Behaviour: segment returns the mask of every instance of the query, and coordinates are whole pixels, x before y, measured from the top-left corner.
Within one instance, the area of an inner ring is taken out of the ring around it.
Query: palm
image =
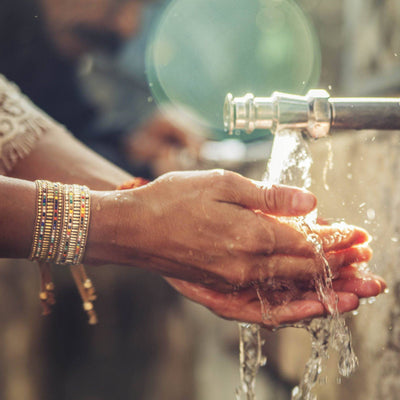
[[[265,307],[261,307],[259,298],[256,289],[252,288],[226,293],[221,293],[198,284],[171,278],[165,278],[178,292],[190,299],[203,305],[219,316],[228,319],[252,323],[256,323],[268,328],[272,328],[284,324],[296,322],[325,315],[327,310],[319,300],[315,291],[298,287],[289,296],[284,292],[270,293],[262,298]],[[342,313],[356,309],[359,304],[359,297],[367,297],[376,296],[384,290],[386,285],[380,278],[368,273],[360,274],[356,267],[352,266],[343,269],[338,279],[334,281],[333,287],[338,298],[338,310]]]

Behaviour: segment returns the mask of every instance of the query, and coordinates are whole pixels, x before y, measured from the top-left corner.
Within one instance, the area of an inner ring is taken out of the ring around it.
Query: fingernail
[[[316,198],[313,194],[304,192],[298,192],[293,196],[292,203],[292,209],[297,212],[308,212],[315,208],[316,204]]]

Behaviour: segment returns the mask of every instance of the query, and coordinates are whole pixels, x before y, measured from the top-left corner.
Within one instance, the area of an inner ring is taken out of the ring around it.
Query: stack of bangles
[[[69,265],[83,301],[83,306],[89,316],[89,323],[94,324],[98,321],[93,308],[93,301],[95,297],[93,285],[86,275],[82,262],[87,238],[90,216],[90,191],[86,186],[61,184],[42,180],[35,181],[37,192],[36,215],[30,259],[39,263],[41,275],[41,291],[39,296],[42,302],[44,314],[49,314],[51,305],[55,304],[54,295],[54,285],[51,279],[51,264]]]
[[[54,292],[54,285],[51,278],[51,265],[55,264],[69,266],[83,302],[83,307],[88,314],[90,324],[97,324],[97,317],[93,307],[93,302],[97,297],[92,283],[86,274],[82,261],[84,255],[90,220],[90,192],[88,187],[81,185],[74,185],[55,183],[43,180],[35,181],[37,192],[36,216],[30,260],[39,262],[41,278],[41,286],[40,297],[43,308],[43,314],[50,313],[51,306],[55,303]],[[149,182],[141,178],[135,178],[116,188],[117,190],[130,189],[144,185]]]

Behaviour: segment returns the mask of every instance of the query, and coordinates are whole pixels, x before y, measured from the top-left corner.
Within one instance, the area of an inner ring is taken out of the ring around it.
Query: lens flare
[[[212,130],[215,138],[223,136],[223,125],[222,118],[224,99],[228,91],[240,96],[250,91],[257,96],[269,96],[274,90],[297,94],[303,94],[318,82],[320,70],[320,55],[319,44],[311,22],[298,5],[291,0],[173,0],[165,10],[155,27],[148,46],[146,58],[148,79],[155,100],[160,104],[169,103],[184,109],[193,114]]]

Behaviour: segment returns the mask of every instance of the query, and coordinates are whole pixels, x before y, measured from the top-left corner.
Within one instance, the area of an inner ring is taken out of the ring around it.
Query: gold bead
[[[93,305],[92,303],[87,301],[88,302],[84,302],[83,305],[83,307],[85,311],[89,311],[93,310]]]
[[[90,279],[86,279],[83,285],[85,289],[91,289],[93,287],[92,283]]]
[[[39,298],[44,301],[47,300],[48,297],[46,292],[40,292],[39,294]]]

